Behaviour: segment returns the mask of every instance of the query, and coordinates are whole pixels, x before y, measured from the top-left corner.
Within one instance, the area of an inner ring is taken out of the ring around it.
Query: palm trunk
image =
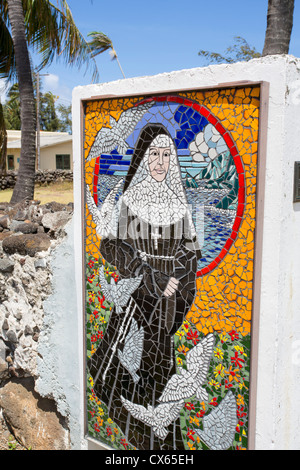
[[[9,19],[11,26],[11,33],[14,46],[20,94],[21,120],[21,149],[20,162],[16,184],[12,196],[11,203],[16,203],[25,199],[32,200],[34,197],[34,185],[36,152],[36,120],[34,96],[30,62],[25,33],[24,15],[22,3],[22,0],[7,0]]]
[[[0,170],[1,174],[6,173],[6,167],[7,147],[7,134],[4,117],[2,104],[0,101]]]
[[[264,47],[262,56],[281,54],[288,54],[293,23],[294,5],[294,0],[268,0],[267,28]]]

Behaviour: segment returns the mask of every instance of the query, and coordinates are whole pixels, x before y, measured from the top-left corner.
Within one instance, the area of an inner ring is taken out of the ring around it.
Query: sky
[[[75,22],[86,39],[91,31],[101,31],[108,35],[112,41],[126,78],[152,75],[179,70],[204,66],[208,63],[198,55],[199,49],[222,53],[233,44],[235,36],[241,36],[260,53],[263,49],[267,18],[267,0],[210,0],[109,0],[68,0]],[[59,97],[58,102],[66,105],[71,103],[73,88],[91,83],[92,69],[68,67],[60,61],[54,61],[51,66],[41,72],[42,92],[50,91]],[[107,82],[124,78],[116,61],[111,61],[109,53],[105,52],[96,58],[100,76],[99,82]],[[294,24],[290,47],[290,54],[300,57],[300,5],[295,1]],[[38,64],[37,57],[33,56],[34,65]]]

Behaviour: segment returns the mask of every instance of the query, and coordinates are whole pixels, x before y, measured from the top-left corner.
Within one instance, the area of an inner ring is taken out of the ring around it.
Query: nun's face
[[[168,172],[170,161],[170,156],[171,152],[169,147],[163,147],[165,148],[152,146],[151,145],[149,153],[149,168],[151,176],[157,181],[160,182],[164,180]]]

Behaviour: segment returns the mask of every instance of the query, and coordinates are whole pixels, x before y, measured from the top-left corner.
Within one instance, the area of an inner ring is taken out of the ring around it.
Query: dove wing
[[[132,107],[122,113],[118,121],[118,130],[123,138],[124,140],[128,137],[135,127],[138,122],[151,107],[154,103],[154,101],[147,103],[134,107]]]
[[[184,400],[180,400],[175,402],[169,403],[163,403],[158,405],[154,410],[155,421],[161,426],[166,427],[168,427],[171,423],[177,419],[184,404]]]
[[[144,406],[136,404],[133,403],[121,396],[121,398],[123,405],[130,413],[133,417],[137,419],[150,426],[154,425],[153,424],[153,411],[152,407],[145,408]]]
[[[120,300],[120,305],[122,299],[122,305],[125,306],[128,302],[132,293],[137,289],[140,284],[142,279],[142,274],[140,277],[120,280],[118,283],[118,296]]]
[[[133,317],[130,329],[130,330],[127,336],[126,336],[124,349],[130,347],[130,349],[134,349],[137,350],[141,348],[143,344],[144,335],[144,331],[142,327],[141,327],[139,331],[137,322]]]
[[[88,161],[104,153],[108,153],[114,149],[118,143],[119,139],[124,142],[134,129],[138,121],[142,118],[145,113],[153,104],[153,102],[131,108],[123,112],[117,122],[111,117],[110,120],[111,128],[101,128],[97,135],[88,155],[87,160]]]
[[[202,440],[213,450],[225,450],[232,446],[235,434],[237,420],[236,409],[236,400],[232,392],[229,391],[218,407],[213,409],[210,414],[203,417],[203,431],[197,429],[197,433]]]
[[[96,158],[103,153],[107,153],[114,149],[117,143],[115,137],[115,133],[112,128],[101,128],[97,135],[88,155],[87,161],[93,160],[91,159]]]
[[[188,370],[200,384],[204,383],[206,379],[212,355],[214,346],[214,337],[212,333],[203,338],[201,342],[187,353],[186,357]]]
[[[123,352],[123,357],[126,357],[127,368],[132,375],[139,369],[142,356],[143,349],[144,335],[144,331],[142,326],[139,331],[137,323],[133,318],[130,330],[128,334],[125,339],[125,342]]]
[[[167,383],[165,387],[159,400],[161,402],[169,402],[178,401],[192,396],[195,390],[195,382],[192,376],[188,372],[180,374],[174,374]]]
[[[91,213],[94,223],[97,225],[101,224],[102,220],[99,210],[97,207],[93,198],[88,187],[88,185],[86,185],[86,202],[90,213]]]

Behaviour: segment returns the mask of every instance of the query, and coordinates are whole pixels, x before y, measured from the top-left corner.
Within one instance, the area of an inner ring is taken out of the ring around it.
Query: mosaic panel
[[[115,449],[140,450],[239,450],[248,448],[250,362],[251,350],[253,295],[254,238],[256,214],[256,189],[260,87],[256,85],[202,91],[185,91],[174,94],[90,100],[85,102],[84,125],[85,228],[86,272],[85,287],[86,317],[86,396],[87,432],[89,436]]]

